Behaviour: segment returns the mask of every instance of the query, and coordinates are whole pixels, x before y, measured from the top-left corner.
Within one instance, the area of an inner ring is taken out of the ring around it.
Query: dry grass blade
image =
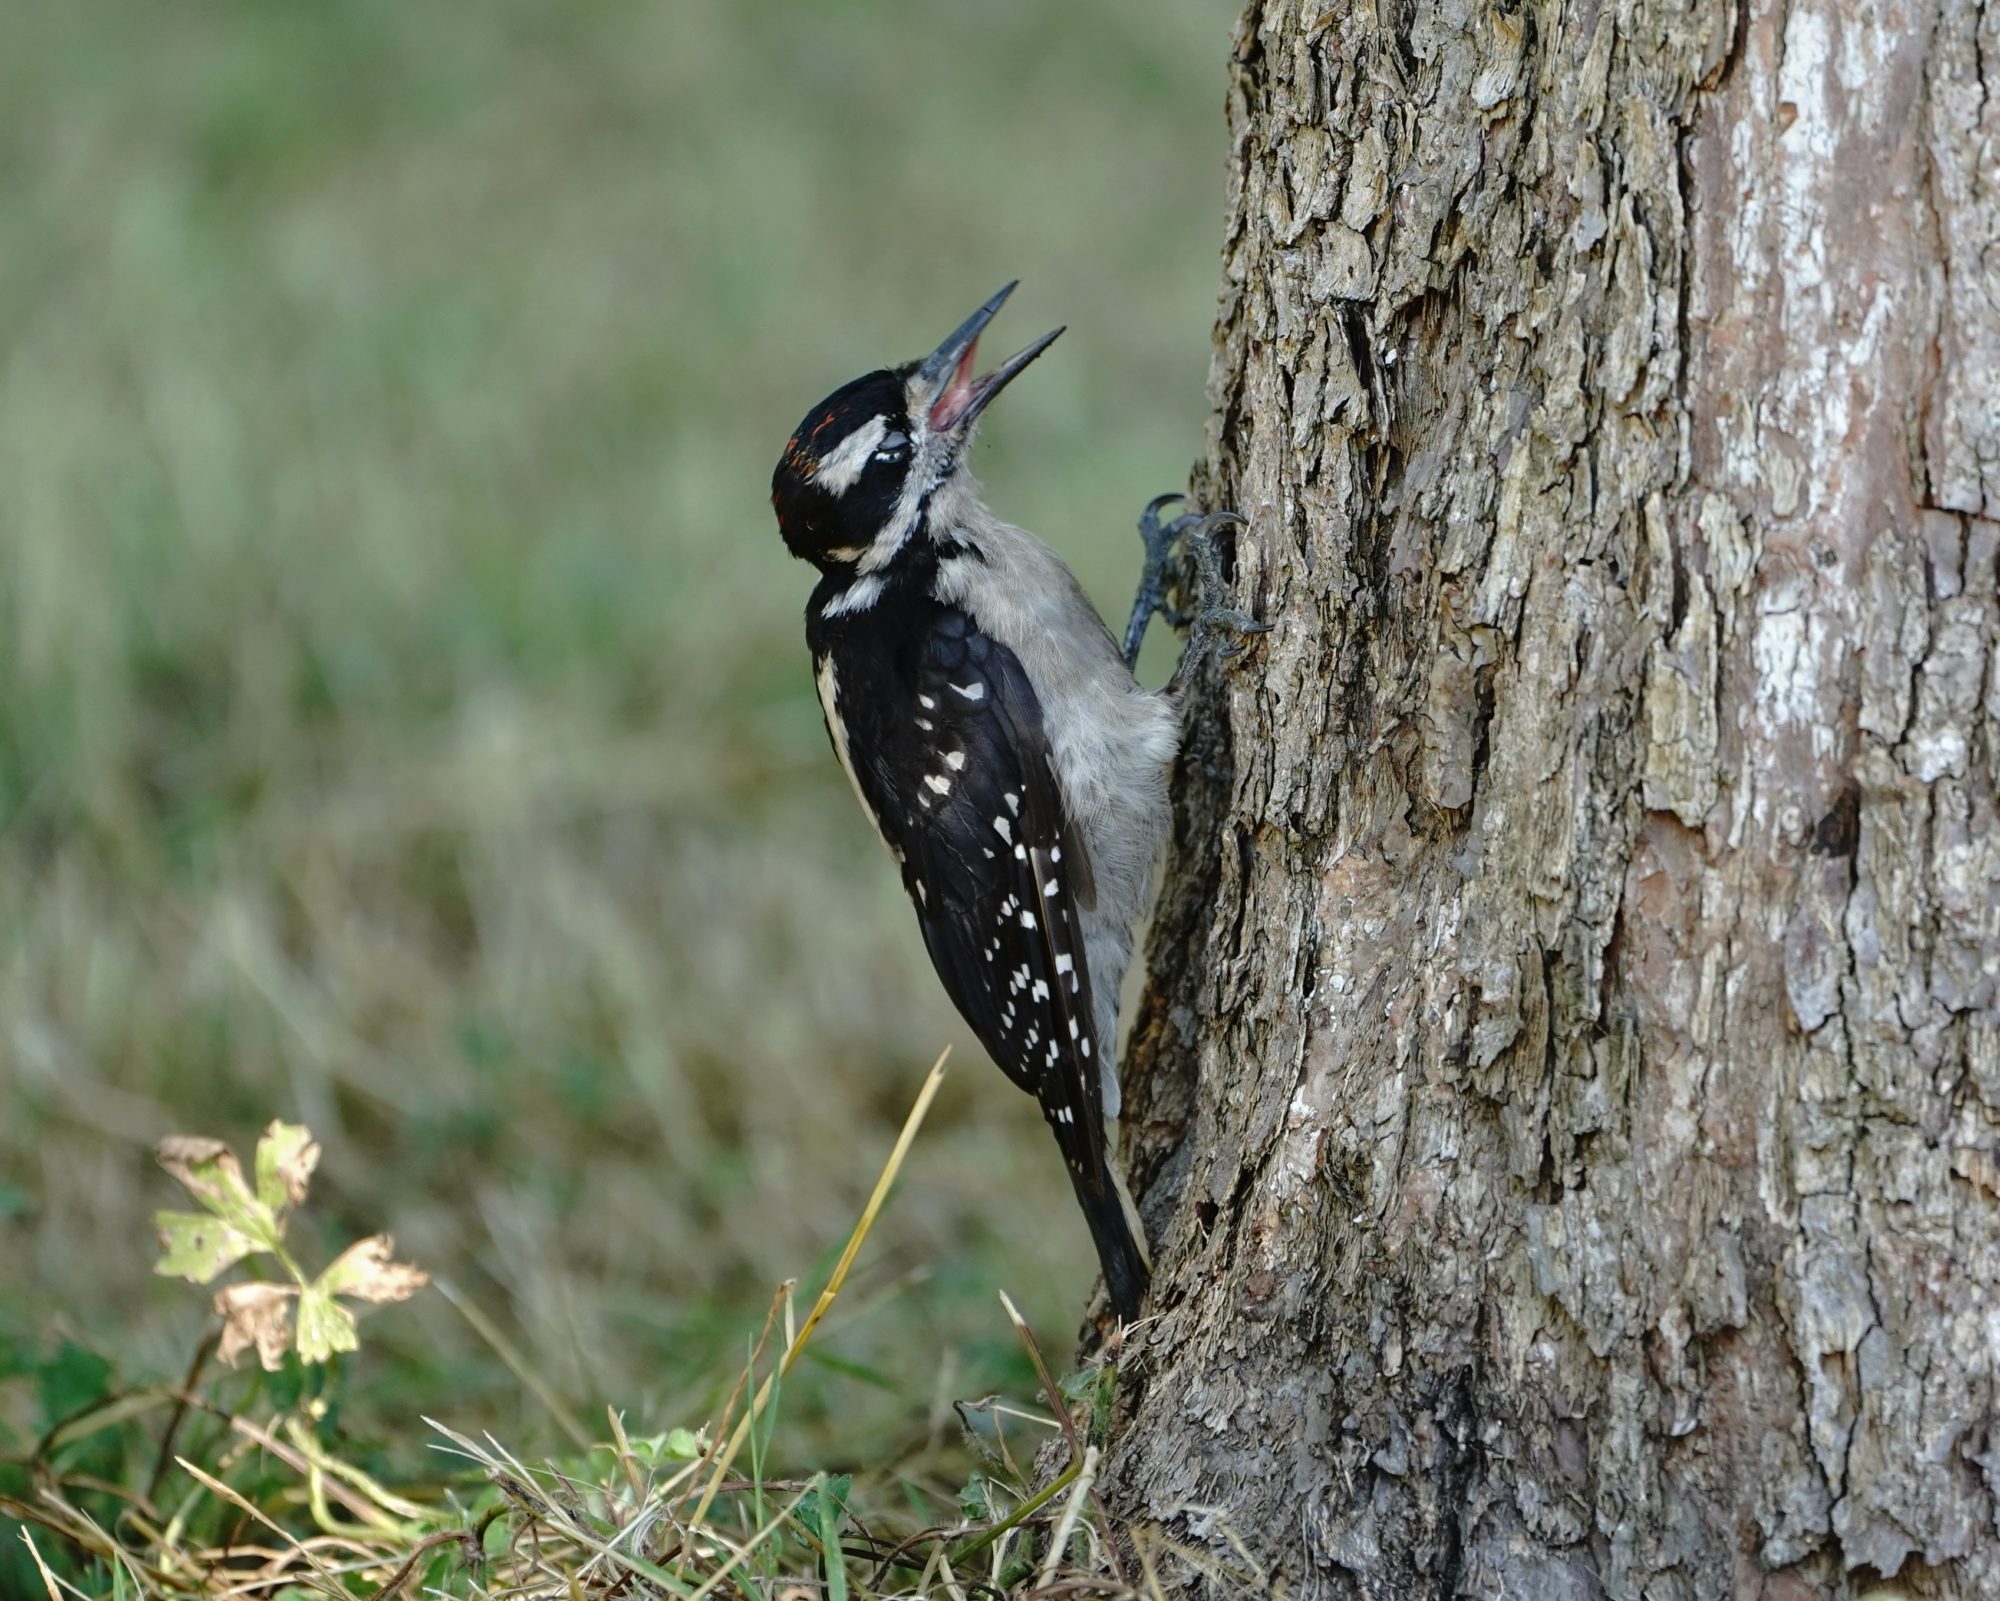
[[[691,1592],[679,1576],[618,1542],[638,1545],[651,1521],[636,1517],[608,1541],[589,1528],[573,1510],[545,1491],[536,1474],[489,1436],[485,1446],[429,1417],[424,1421],[450,1441],[455,1453],[478,1465],[507,1498],[518,1514],[517,1544],[524,1533],[538,1550],[530,1569],[575,1586],[603,1562],[613,1563],[666,1589],[670,1594],[685,1597]],[[515,1571],[498,1593],[511,1593],[525,1575]],[[647,1503],[658,1506],[656,1495]]]
[[[606,1410],[615,1462],[635,1498],[643,1497],[646,1492],[645,1476],[641,1471],[623,1426],[623,1417],[616,1407],[607,1405]]]
[[[1095,1460],[1095,1447],[1085,1448],[1065,1400],[1055,1382],[1030,1327],[1004,1290],[999,1292],[1001,1302],[1029,1354],[1050,1405],[1069,1443],[1074,1465]],[[1121,1585],[1129,1584],[1114,1536],[1108,1510],[1094,1489],[1095,1472],[1093,1468],[1082,1475],[1091,1481],[1086,1487],[1100,1519],[1105,1548],[1114,1574]]]
[[[730,1558],[689,1595],[688,1601],[699,1601],[710,1594],[742,1563],[784,1526],[811,1490],[809,1486],[797,1494],[791,1501],[760,1528],[739,1548],[732,1552]]]
[[[368,1601],[391,1601],[402,1592],[425,1556],[444,1545],[456,1543],[466,1547],[465,1560],[469,1566],[478,1557],[469,1531],[452,1530],[435,1533],[418,1542],[411,1550],[402,1564]]]
[[[943,1545],[939,1543],[935,1546],[918,1582],[918,1594],[929,1594],[934,1579],[943,1586],[943,1593],[952,1601],[965,1601],[963,1592],[958,1585],[950,1564],[950,1559]]]
[[[1049,1369],[1031,1329],[1005,1290],[999,1290],[998,1297],[1030,1359],[1054,1417],[1069,1445],[1073,1462],[1082,1462],[1084,1451],[1084,1443],[1076,1428],[1068,1406]]]
[[[37,1491],[37,1504],[25,1503],[0,1495],[0,1511],[25,1523],[36,1523],[124,1573],[135,1594],[145,1594],[148,1578],[161,1588],[170,1587],[172,1577],[157,1564],[125,1548],[101,1524],[65,1498],[54,1488],[45,1486]]]
[[[346,1594],[333,1570],[329,1569],[313,1551],[241,1494],[184,1457],[178,1455],[175,1459],[178,1466],[214,1494],[229,1502],[274,1533],[305,1560],[328,1593],[338,1596]]]
[[[1038,1579],[1038,1587],[1045,1588],[1052,1584],[1063,1559],[1063,1554],[1080,1516],[1085,1502],[1093,1494],[1099,1453],[1095,1446],[1088,1446],[1085,1452],[1048,1549]],[[1118,1581],[1124,1585],[1122,1574]]]
[[[713,1439],[694,1466],[693,1477],[698,1478],[712,1468],[718,1473],[726,1471],[727,1464],[717,1467],[725,1449],[733,1450],[738,1443],[730,1432],[738,1404],[751,1385],[772,1330],[789,1293],[789,1281],[774,1296],[745,1364],[738,1374],[715,1422]],[[716,1492],[712,1483],[702,1487],[703,1500],[696,1521],[704,1514],[710,1500]],[[759,1395],[756,1402],[761,1406],[763,1397]]]
[[[61,1593],[55,1576],[47,1566],[33,1540],[31,1532],[24,1527],[21,1531],[21,1536],[45,1585],[50,1601],[62,1601]]]
[[[942,1082],[948,1048],[937,1059],[918,1094],[865,1207],[829,1279],[805,1321],[783,1355],[776,1373],[767,1377],[719,1457],[691,1521],[702,1524],[727,1471],[768,1401],[776,1380],[790,1371],[841,1289],[862,1246],[879,1215],[917,1133]]]

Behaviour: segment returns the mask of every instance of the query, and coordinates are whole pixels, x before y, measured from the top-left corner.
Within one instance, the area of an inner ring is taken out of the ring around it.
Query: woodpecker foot
[[[1215,530],[1232,525],[1248,526],[1246,520],[1236,513],[1224,511],[1208,514],[1186,532],[1187,547],[1195,564],[1199,599],[1193,615],[1188,641],[1169,691],[1177,691],[1199,673],[1210,656],[1218,653],[1227,659],[1248,647],[1251,636],[1270,632],[1273,627],[1225,604],[1228,591],[1214,537]]]
[[[1190,619],[1169,604],[1168,595],[1173,577],[1173,551],[1183,534],[1203,520],[1195,515],[1183,515],[1162,526],[1159,514],[1164,507],[1186,498],[1177,492],[1157,496],[1146,505],[1137,525],[1146,553],[1141,579],[1124,638],[1123,653],[1128,670],[1135,668],[1147,627],[1155,614],[1165,616],[1171,627],[1185,627]]]

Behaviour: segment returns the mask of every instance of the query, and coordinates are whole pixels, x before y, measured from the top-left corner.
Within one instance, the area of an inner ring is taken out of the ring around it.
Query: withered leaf
[[[156,1158],[162,1167],[197,1198],[207,1202],[233,1188],[242,1190],[242,1176],[235,1155],[223,1141],[207,1137],[174,1135],[161,1139],[155,1149]]]
[[[321,1274],[316,1287],[328,1295],[347,1295],[377,1304],[404,1300],[428,1282],[428,1274],[414,1265],[392,1261],[393,1239],[387,1235],[378,1235],[361,1240],[348,1248]]]
[[[284,1354],[291,1341],[291,1298],[297,1293],[293,1288],[264,1282],[252,1282],[224,1287],[215,1294],[212,1308],[224,1321],[217,1357],[233,1367],[238,1354],[254,1345],[264,1371],[276,1371],[282,1364]]]
[[[256,1151],[257,1199],[276,1215],[304,1200],[321,1153],[308,1128],[274,1120],[258,1143]]]

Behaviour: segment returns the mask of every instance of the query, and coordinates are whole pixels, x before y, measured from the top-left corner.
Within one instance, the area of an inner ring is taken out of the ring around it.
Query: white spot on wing
[[[965,762],[965,756],[962,751],[946,752],[943,759],[947,767],[954,771],[962,770]]]
[[[939,795],[949,794],[950,788],[950,780],[940,775],[926,775],[923,782],[934,792]]]
[[[1011,843],[1012,839],[1011,825],[1005,816],[995,816],[993,826],[1002,839]]]
[[[985,687],[983,683],[976,681],[969,685],[951,684],[953,691],[969,701],[976,702],[981,701],[985,694]]]

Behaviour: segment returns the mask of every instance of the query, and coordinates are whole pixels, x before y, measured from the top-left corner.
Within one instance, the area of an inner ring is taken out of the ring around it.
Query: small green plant
[[[255,1188],[246,1179],[235,1153],[220,1139],[173,1135],[158,1144],[156,1158],[205,1210],[200,1212],[160,1211],[154,1217],[165,1250],[154,1271],[204,1285],[253,1254],[271,1257],[291,1282],[259,1280],[229,1284],[216,1291],[212,1305],[223,1322],[217,1358],[232,1366],[244,1350],[254,1348],[265,1371],[278,1371],[289,1348],[309,1365],[358,1348],[358,1322],[341,1297],[372,1303],[403,1301],[429,1281],[423,1270],[393,1260],[393,1240],[387,1235],[371,1236],[352,1245],[316,1276],[308,1276],[284,1244],[288,1216],[305,1198],[321,1151],[306,1127],[273,1120],[255,1149]]]

